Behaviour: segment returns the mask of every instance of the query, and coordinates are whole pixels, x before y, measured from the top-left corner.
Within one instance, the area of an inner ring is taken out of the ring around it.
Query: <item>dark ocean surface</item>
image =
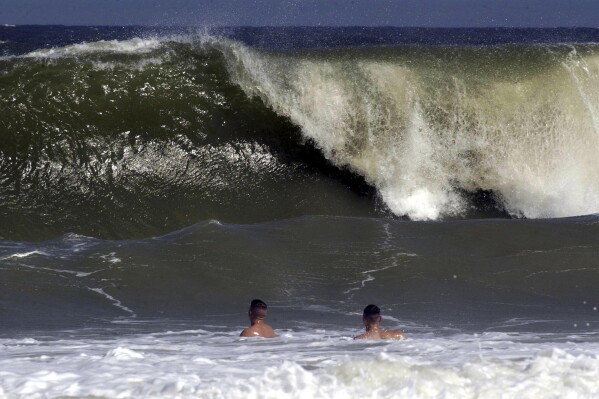
[[[373,301],[403,323],[443,331],[595,331],[598,321],[599,241],[599,99],[599,29],[261,28],[208,29],[121,27],[0,26],[0,335],[108,325],[116,321],[135,330],[137,323],[206,323],[215,316],[224,325],[235,323],[250,297],[265,297],[279,313],[277,323],[286,328],[298,328],[306,323],[351,326],[364,305]]]

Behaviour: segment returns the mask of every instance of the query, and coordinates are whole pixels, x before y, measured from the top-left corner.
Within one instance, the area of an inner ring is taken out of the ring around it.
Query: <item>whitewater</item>
[[[554,348],[555,343],[544,343],[540,338],[505,334],[460,335],[443,338],[424,333],[416,334],[406,341],[394,343],[355,342],[351,338],[352,331],[316,330],[312,331],[281,331],[279,337],[272,340],[258,339],[252,342],[237,337],[239,331],[215,333],[203,330],[189,330],[122,337],[118,339],[69,339],[47,340],[23,339],[1,340],[3,351],[0,394],[9,397],[45,398],[50,397],[166,398],[345,398],[366,397],[389,398],[401,396],[417,398],[582,397],[595,397],[599,392],[599,360],[596,355],[598,348],[596,343],[582,351],[575,342],[583,337],[565,335],[561,350]]]

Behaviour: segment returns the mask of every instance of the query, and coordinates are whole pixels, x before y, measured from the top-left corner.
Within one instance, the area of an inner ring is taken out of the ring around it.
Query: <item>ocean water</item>
[[[589,398],[599,396],[599,260],[599,29],[252,28],[214,29],[0,26],[0,398],[239,398],[349,398],[360,397],[469,398]],[[371,302],[382,307],[384,327],[404,329],[409,339],[397,342],[353,341],[361,329],[361,310]],[[250,300],[257,297],[269,303],[269,322],[279,335],[273,340],[239,338]]]

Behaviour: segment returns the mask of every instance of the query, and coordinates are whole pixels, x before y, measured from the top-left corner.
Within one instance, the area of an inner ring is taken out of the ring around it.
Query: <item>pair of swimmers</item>
[[[363,321],[366,331],[353,339],[371,339],[394,340],[399,340],[405,338],[405,334],[400,330],[386,330],[381,328],[379,324],[382,320],[379,307],[373,304],[369,304],[363,311]],[[243,330],[240,336],[245,337],[257,337],[272,338],[277,335],[269,325],[264,322],[267,315],[267,307],[266,303],[259,299],[255,299],[251,302],[248,314],[251,325]]]

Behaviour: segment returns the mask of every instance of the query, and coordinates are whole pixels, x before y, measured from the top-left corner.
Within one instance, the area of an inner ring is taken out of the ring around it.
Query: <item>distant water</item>
[[[0,398],[115,397],[371,397],[593,397],[599,395],[599,294],[599,29],[241,28],[202,30],[131,27],[0,27]],[[410,339],[397,343],[353,342],[361,327],[360,312],[369,302],[381,305],[386,327],[404,329]],[[280,334],[275,340],[241,341],[248,303],[256,296],[270,304],[269,321]]]

